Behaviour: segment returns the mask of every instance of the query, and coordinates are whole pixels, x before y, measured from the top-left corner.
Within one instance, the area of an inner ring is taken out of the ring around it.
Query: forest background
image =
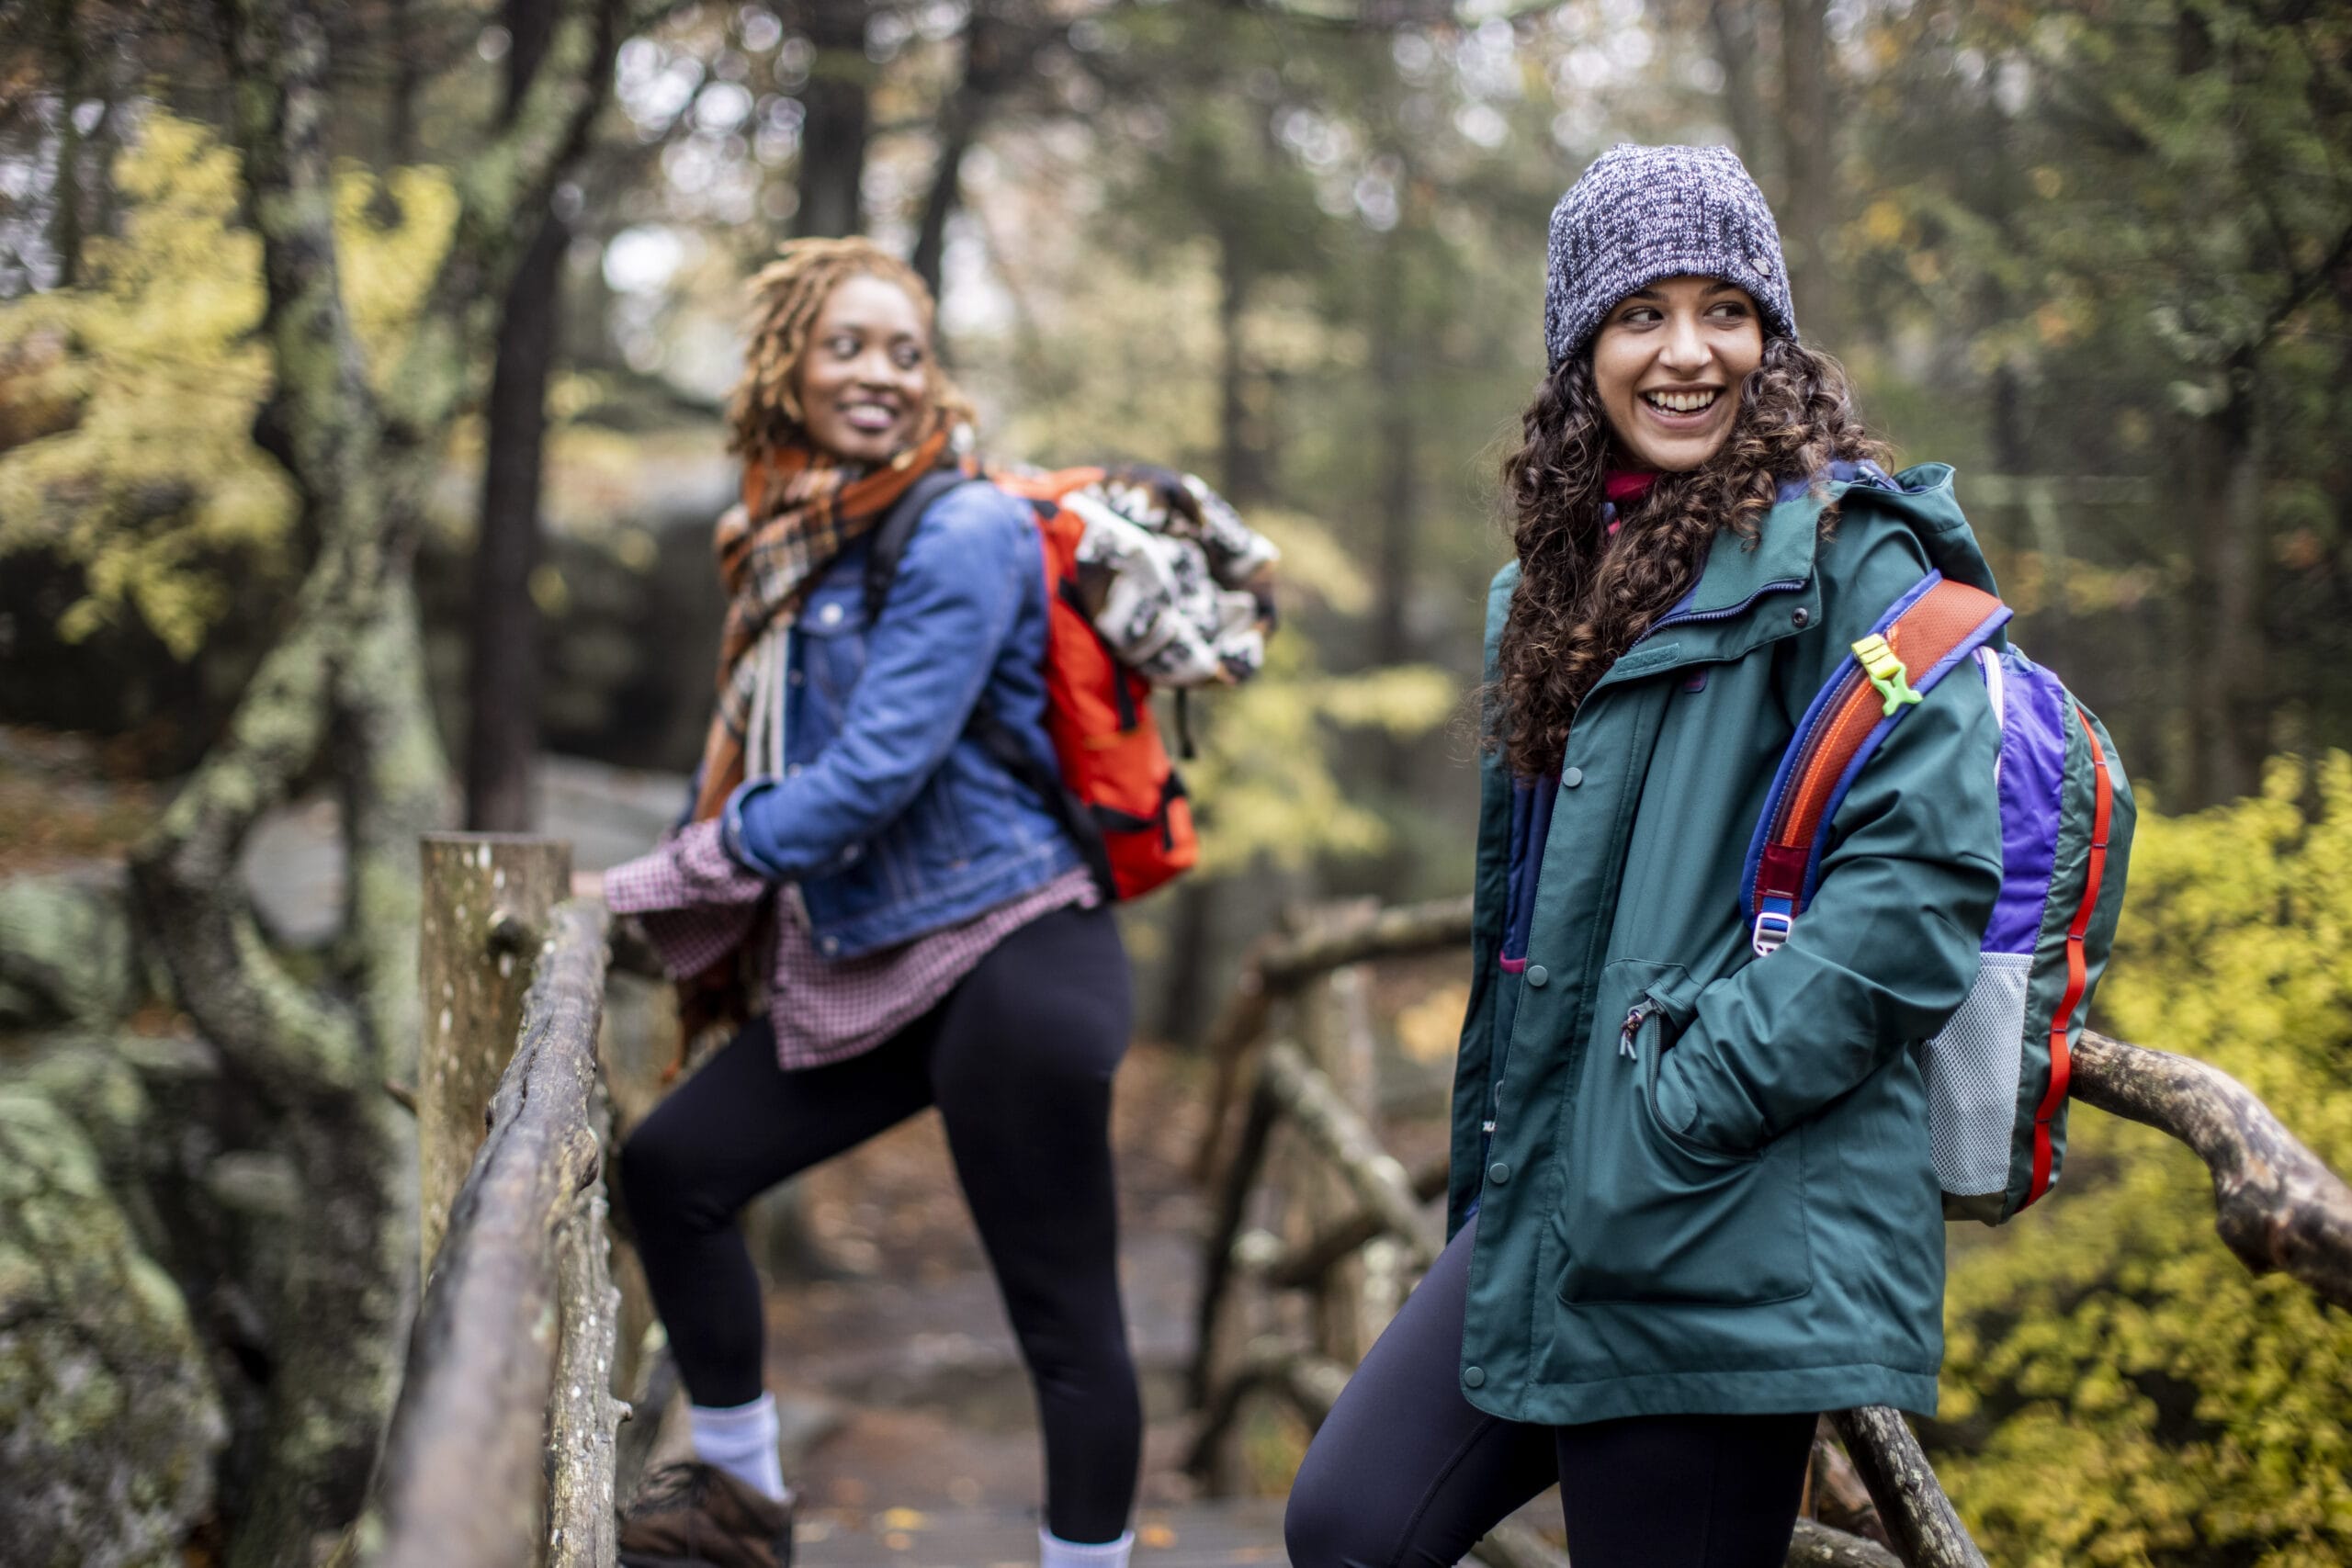
[[[1584,163],[1618,140],[1724,141],[1740,151],[1781,215],[1804,334],[1848,363],[1870,423],[1907,461],[1948,461],[2030,649],[2107,719],[2148,810],[2106,1023],[2245,1077],[2339,1171],[2352,1161],[2352,11],[2294,0],[1791,0],[934,1],[746,5],[371,0],[332,6],[0,2],[0,869],[17,887],[130,848],[168,994],[221,1040],[285,1028],[305,1004],[261,984],[207,1006],[227,948],[170,934],[230,917],[188,872],[225,799],[220,758],[254,756],[255,671],[331,618],[306,598],[360,538],[366,637],[325,662],[415,683],[431,722],[411,731],[365,691],[321,696],[318,755],[262,768],[266,794],[339,800],[355,851],[424,818],[530,828],[542,752],[681,774],[697,750],[718,632],[707,527],[733,489],[717,414],[738,362],[740,283],[787,235],[869,231],[938,282],[945,348],[995,457],[1055,465],[1136,457],[1199,471],[1284,547],[1287,623],[1262,682],[1194,705],[1206,866],[1129,919],[1155,1037],[1196,1040],[1242,946],[1300,898],[1452,894],[1467,886],[1473,794],[1464,729],[1484,581],[1508,555],[1494,477],[1539,374],[1544,222]],[[2084,1112],[2065,1195],[1995,1238],[1957,1232],[1945,1415],[1926,1434],[1960,1506],[2000,1562],[2318,1563],[2352,1560],[2352,1334],[2294,1287],[2249,1280],[2211,1239],[2199,1170],[2183,1150]],[[353,1039],[396,1056],[401,1016],[401,899],[359,874],[345,941],[284,957],[268,976],[352,996]],[[72,1111],[115,1077],[59,1066],[55,1031],[101,1015],[0,962],[0,1064]],[[219,1482],[231,1504],[336,1484],[334,1459],[285,1453],[232,1398]],[[320,373],[287,333],[318,254],[332,254],[337,360]],[[369,450],[405,465],[363,527],[368,459],[326,452],[335,396],[370,411]],[[266,159],[270,103],[317,105],[318,181]],[[1442,1053],[1459,998],[1443,989],[1396,1021],[1407,1049]],[[47,908],[0,890],[0,949],[52,942]],[[391,769],[363,778],[338,757],[374,747]]]

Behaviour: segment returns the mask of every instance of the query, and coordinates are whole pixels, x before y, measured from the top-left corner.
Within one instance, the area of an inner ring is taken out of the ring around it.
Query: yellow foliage
[[[1345,615],[1362,615],[1373,608],[1374,586],[1355,557],[1320,523],[1303,513],[1270,507],[1251,509],[1250,525],[1275,543],[1282,552],[1280,577],[1285,600],[1313,599],[1330,609]]]
[[[1200,758],[1186,767],[1202,820],[1203,870],[1212,874],[1238,871],[1261,857],[1294,868],[1320,854],[1365,855],[1378,852],[1389,843],[1389,827],[1378,812],[1349,798],[1332,768],[1326,731],[1329,727],[1381,728],[1399,737],[1423,733],[1442,724],[1457,701],[1452,676],[1429,666],[1395,666],[1343,676],[1321,672],[1304,641],[1287,634],[1272,640],[1261,676],[1236,691],[1212,690],[1194,700],[1213,711],[1214,731]]]
[[[251,423],[271,387],[267,350],[255,335],[264,308],[258,239],[236,223],[240,189],[236,156],[203,127],[152,109],[115,165],[123,210],[120,235],[87,243],[88,287],[32,295],[0,306],[0,401],[62,410],[60,427],[0,453],[0,557],[40,549],[82,568],[87,592],[62,618],[62,635],[83,637],[127,612],[142,618],[176,657],[188,658],[226,606],[225,561],[271,576],[289,570],[294,499],[279,468],[250,443]],[[368,210],[377,193],[372,177],[356,169],[337,175],[337,237],[345,298],[361,341],[375,356],[389,354],[408,328],[446,244],[456,206],[446,181],[429,171],[403,170],[393,177],[402,220],[379,228]]]
[[[2213,1235],[2211,1183],[2197,1156],[2171,1139],[2075,1106],[2065,1183],[2043,1203],[1981,1243],[1956,1232],[1942,1417],[1953,1440],[1938,1467],[1992,1561],[2030,1568],[2080,1563],[2167,1568],[2226,1562],[2271,1568],[2317,1568],[2352,1559],[2352,1325],[2290,1280],[2252,1278]],[[2099,1025],[2120,1037],[2206,1058],[2245,1081],[2334,1169],[2352,1164],[2352,760],[2338,752],[2312,765],[2274,762],[2260,797],[2184,818],[2143,818],[2131,867],[2131,894],[2114,967],[2098,998]]]
[[[1469,1004],[1469,986],[1462,981],[1437,986],[1419,1000],[1401,1008],[1395,1016],[1394,1026],[1401,1050],[1412,1060],[1433,1065],[1450,1060],[1458,1049],[1464,1019]]]
[[[1016,310],[1009,331],[959,336],[959,377],[980,406],[983,446],[991,453],[1052,465],[1136,458],[1186,468],[1217,447],[1217,285],[1205,244],[1168,246],[1157,275],[1146,278],[1110,264],[1091,246],[1001,247],[994,258]],[[1035,217],[1047,230],[1066,220],[1056,208]]]
[[[334,195],[339,275],[344,305],[371,367],[389,372],[434,280],[458,216],[458,196],[452,184],[436,169],[413,167],[392,170],[379,187],[372,173],[354,163],[337,170]],[[398,214],[390,224],[379,221],[386,211]]]

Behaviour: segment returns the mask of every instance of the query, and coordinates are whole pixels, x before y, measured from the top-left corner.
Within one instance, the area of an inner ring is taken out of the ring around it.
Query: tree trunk
[[[562,264],[571,235],[553,212],[546,213],[506,295],[486,417],[488,428],[482,502],[478,528],[470,622],[465,826],[475,831],[529,832],[535,828],[541,660],[539,615],[530,581],[544,554],[541,520],[547,383],[554,354]]]
[[[1407,615],[1414,569],[1413,532],[1417,517],[1418,480],[1416,447],[1418,389],[1414,384],[1407,322],[1408,293],[1406,243],[1396,230],[1383,239],[1376,263],[1373,323],[1373,369],[1379,402],[1377,426],[1382,453],[1374,513],[1380,522],[1375,564],[1375,598],[1371,651],[1375,664],[1396,664],[1410,660],[1414,652]]]
[[[56,264],[55,288],[73,288],[80,281],[84,228],[82,170],[85,145],[75,114],[86,87],[87,58],[77,23],[75,0],[53,0],[53,46],[61,52],[61,104],[57,168],[51,191],[48,242]]]
[[[1417,417],[1419,389],[1414,382],[1408,318],[1409,298],[1405,231],[1401,224],[1379,240],[1374,286],[1372,367],[1378,404],[1377,428],[1381,452],[1374,512],[1379,526],[1374,563],[1374,603],[1370,651],[1373,664],[1392,667],[1416,656],[1408,618],[1415,564],[1414,537],[1418,502]],[[1379,780],[1400,797],[1408,787],[1419,745],[1385,731],[1376,739]],[[1400,848],[1389,852],[1383,886],[1400,886],[1409,878],[1409,856]]]
[[[1833,136],[1825,0],[1781,0],[1782,87],[1780,127],[1787,192],[1779,209],[1798,325],[1811,342],[1834,345],[1839,341],[1828,264],[1835,204]]]
[[[959,204],[962,163],[975,143],[991,97],[1003,87],[1006,73],[1006,43],[987,4],[973,4],[964,31],[964,55],[960,81],[941,108],[935,130],[938,150],[933,181],[920,216],[910,263],[938,299],[942,293],[945,230]]]
[[[415,160],[417,146],[415,105],[423,85],[422,58],[419,50],[401,46],[415,24],[414,0],[390,0],[387,7],[387,28],[392,60],[386,118],[386,164],[391,167],[405,166]]]
[[[1724,76],[1722,94],[1724,113],[1737,152],[1759,183],[1770,188],[1773,149],[1769,147],[1759,85],[1758,32],[1755,9],[1749,0],[1711,0],[1707,15],[1716,58]]]
[[[2195,581],[2183,642],[2189,658],[2190,807],[2217,804],[2249,794],[2257,786],[2268,743],[2270,696],[2263,678],[2263,540],[2257,435],[2252,401],[2250,355],[2239,355],[2229,367],[2225,402],[2198,423],[2190,443],[2189,530]]]
[[[379,378],[369,377],[341,293],[333,218],[327,10],[315,0],[221,0],[238,154],[263,260],[266,343],[276,382],[266,422],[318,550],[282,633],[242,696],[226,729],[134,856],[133,874],[146,922],[183,1005],[269,1115],[305,1196],[271,1315],[277,1330],[252,1497],[228,1544],[230,1568],[311,1563],[358,1506],[389,1405],[414,1273],[413,1126],[382,1084],[412,1074],[418,1029],[416,840],[443,813],[446,773],[427,700],[411,556],[450,423],[478,391],[475,353],[530,231],[516,219],[543,209],[558,167],[578,151],[603,87],[618,20],[615,0],[571,0],[557,14],[544,51],[550,67],[453,183],[461,195],[451,243],[403,355]],[[348,868],[344,928],[318,982],[270,951],[236,871],[246,836],[318,768],[334,782]]]
[[[1220,337],[1219,393],[1220,460],[1222,489],[1228,501],[1244,509],[1268,499],[1271,484],[1261,431],[1250,409],[1247,385],[1248,360],[1243,324],[1254,286],[1254,271],[1243,251],[1245,241],[1228,231],[1218,235],[1220,292],[1218,312]]]
[[[1220,276],[1219,321],[1220,333],[1219,407],[1221,486],[1226,497],[1243,511],[1268,499],[1272,484],[1261,434],[1249,406],[1243,321],[1254,282],[1240,236],[1229,231],[1217,234]],[[1197,1043],[1208,1019],[1209,986],[1217,889],[1213,882],[1193,877],[1180,887],[1170,919],[1159,1030],[1162,1039],[1181,1044]]]
[[[798,201],[792,228],[794,237],[841,237],[863,232],[862,178],[868,138],[871,65],[865,52],[866,6],[860,0],[814,0],[808,28],[814,52],[809,79],[801,96],[804,111],[797,186]]]
[[[962,164],[975,140],[977,123],[951,122],[944,116],[939,134],[939,152],[933,182],[924,202],[910,262],[937,301],[944,294],[943,266],[946,226],[960,204],[960,179]]]
[[[543,213],[503,299],[488,403],[483,496],[478,525],[469,647],[465,822],[471,831],[528,832],[535,827],[540,671],[539,619],[530,582],[543,553],[541,522],[547,383],[555,351],[562,262],[570,239],[567,227],[550,211]],[[510,123],[544,56],[556,14],[554,0],[507,0],[502,11],[511,39],[503,118]]]
[[[1158,1033],[1164,1042],[1188,1047],[1198,1043],[1208,1021],[1209,976],[1216,921],[1217,886],[1214,881],[1194,877],[1184,880],[1176,891],[1170,915]]]

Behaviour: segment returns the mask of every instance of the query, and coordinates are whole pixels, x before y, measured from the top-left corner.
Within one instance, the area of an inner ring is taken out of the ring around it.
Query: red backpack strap
[[[1743,912],[1751,922],[1753,951],[1765,955],[1780,946],[1815,892],[1826,829],[1855,776],[1908,708],[2010,618],[2011,610],[1995,595],[1932,572],[1894,604],[1831,674],[1805,714],[1784,754],[1753,838],[1743,879]]]

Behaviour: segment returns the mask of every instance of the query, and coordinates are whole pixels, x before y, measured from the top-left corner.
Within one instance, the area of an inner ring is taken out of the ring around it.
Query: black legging
[[[941,1110],[954,1161],[1035,1387],[1046,1450],[1047,1528],[1079,1543],[1115,1540],[1125,1528],[1137,1478],[1142,1414],[1117,1286],[1115,1201],[1108,1132],[1112,1078],[1129,1040],[1131,982],[1113,915],[1072,907],[1043,917],[1005,938],[939,1005],[877,1048],[838,1064],[786,1073],[779,1067],[771,1026],[754,1022],[657,1107],[623,1146],[619,1179],[657,1306],[691,1399],[702,1406],[740,1406],[762,1393],[763,1325],[760,1288],[735,1216],[758,1193],[934,1104]]]
[[[1475,1409],[1458,1390],[1473,1223],[1454,1238],[1373,1348],[1309,1449],[1292,1490],[1284,1529],[1294,1568],[1452,1568],[1495,1525],[1556,1480],[1561,1485],[1569,1559],[1576,1568],[1779,1568],[1791,1539],[1815,1420],[1815,1415],[1645,1416],[1555,1428],[1510,1422]]]

